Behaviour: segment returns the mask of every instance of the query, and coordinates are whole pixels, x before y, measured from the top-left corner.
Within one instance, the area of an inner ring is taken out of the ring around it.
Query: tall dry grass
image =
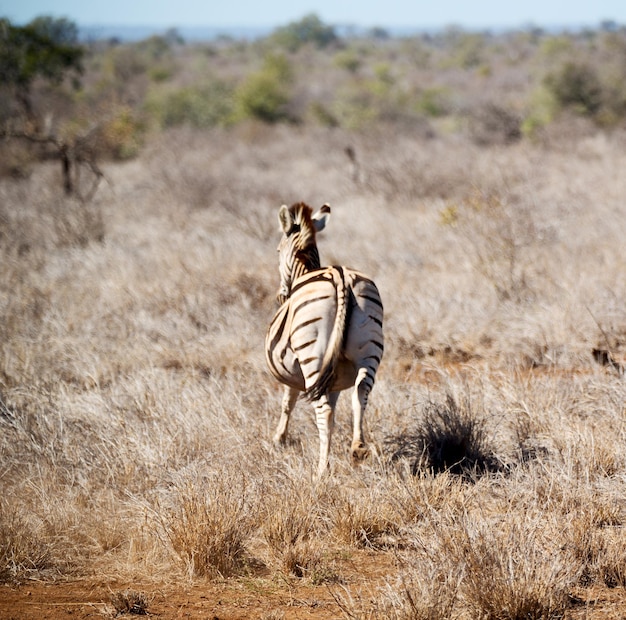
[[[90,207],[97,216],[87,220],[76,204],[53,196],[55,170],[43,165],[27,180],[0,183],[0,427],[0,576],[3,581],[99,574],[131,579],[256,577],[265,571],[332,589],[340,613],[353,618],[557,618],[567,612],[574,588],[625,586],[626,383],[610,368],[595,364],[591,350],[608,335],[619,348],[625,324],[625,155],[618,134],[573,140],[566,150],[527,143],[486,149],[458,137],[426,138],[383,128],[367,133],[251,125],[205,133],[176,131],[157,139],[139,160],[106,168],[108,180]],[[299,200],[333,206],[333,219],[318,241],[323,262],[353,265],[373,276],[385,302],[387,348],[365,421],[372,457],[354,470],[347,455],[350,425],[348,400],[339,400],[331,479],[312,483],[318,435],[308,407],[295,408],[291,442],[280,452],[270,444],[282,393],[266,373],[262,347],[278,281],[275,250],[277,206]],[[347,582],[339,559],[362,551],[396,556],[396,567],[383,582]],[[344,150],[349,144],[358,155],[363,176],[355,179]],[[466,451],[440,460],[442,441]],[[473,464],[459,475],[450,469],[466,460]]]

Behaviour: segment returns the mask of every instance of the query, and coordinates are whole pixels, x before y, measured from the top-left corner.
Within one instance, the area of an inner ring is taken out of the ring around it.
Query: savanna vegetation
[[[45,17],[23,27],[0,21],[0,617],[23,618],[136,614],[219,618],[484,619],[621,618],[626,612],[626,382],[626,252],[626,31],[611,22],[581,33],[553,33],[534,28],[495,35],[452,28],[436,34],[394,39],[381,29],[350,37],[309,15],[259,40],[186,43],[174,30],[139,42],[81,41],[73,23]],[[365,420],[371,456],[354,469],[348,455],[351,422],[348,398],[340,399],[328,477],[313,483],[318,437],[309,404],[297,405],[287,447],[271,445],[282,393],[265,368],[262,339],[275,307],[279,205],[303,200],[314,207],[330,202],[333,218],[318,239],[322,263],[352,265],[375,278],[385,305],[386,350]]]

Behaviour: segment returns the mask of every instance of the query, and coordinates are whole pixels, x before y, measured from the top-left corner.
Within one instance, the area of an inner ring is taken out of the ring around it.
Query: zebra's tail
[[[337,308],[333,328],[317,380],[305,393],[305,398],[310,401],[316,401],[329,390],[335,378],[337,366],[344,344],[348,318],[348,292],[342,267],[336,266],[333,271]]]

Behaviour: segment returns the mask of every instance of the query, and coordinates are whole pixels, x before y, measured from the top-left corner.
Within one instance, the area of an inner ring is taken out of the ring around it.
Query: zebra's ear
[[[325,204],[312,216],[312,220],[316,231],[318,232],[324,229],[329,219],[331,210],[329,204]]]
[[[285,235],[288,235],[291,230],[293,226],[293,217],[286,205],[282,205],[279,210],[278,217],[280,226]]]

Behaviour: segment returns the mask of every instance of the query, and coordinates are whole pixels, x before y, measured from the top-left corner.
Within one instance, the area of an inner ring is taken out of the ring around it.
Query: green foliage
[[[314,101],[310,107],[310,112],[313,119],[322,126],[329,127],[335,127],[339,126],[339,121],[333,112],[321,101]]]
[[[569,107],[585,115],[593,116],[600,108],[602,104],[602,87],[596,69],[585,63],[568,61],[559,69],[549,74],[545,79],[545,85],[553,94],[557,103],[563,107]]]
[[[460,67],[464,69],[470,69],[479,66],[483,61],[486,45],[485,38],[482,34],[474,33],[467,33],[457,28],[451,27],[444,35],[445,40],[451,51],[450,55],[442,64],[444,68]]]
[[[347,49],[339,52],[335,55],[334,61],[335,65],[353,74],[357,73],[363,62],[360,54],[355,49]]]
[[[562,36],[547,37],[541,44],[540,49],[541,54],[547,59],[559,58],[571,53],[573,47],[572,42],[568,37]]]
[[[419,95],[416,104],[416,109],[421,113],[430,117],[440,117],[448,113],[450,106],[448,99],[449,95],[447,89],[443,87],[438,87],[425,88]]]
[[[457,49],[457,60],[462,67],[467,69],[479,66],[482,61],[483,54],[485,46],[485,42],[483,36],[478,34],[466,34],[459,42]]]
[[[162,36],[152,36],[139,43],[137,47],[151,59],[158,60],[167,54],[170,50],[170,40]]]
[[[528,106],[528,111],[521,124],[520,128],[522,135],[531,139],[536,137],[542,129],[550,124],[555,116],[558,106],[553,93],[547,87],[543,86],[538,88],[531,94]]]
[[[233,111],[233,88],[225,82],[218,80],[214,80],[207,83],[159,93],[154,93],[148,98],[145,108],[148,115],[154,119],[159,127],[169,127],[187,125],[197,128],[205,128],[228,123]]]
[[[384,28],[379,26],[375,26],[370,28],[367,33],[367,37],[377,40],[384,41],[389,39],[390,35],[388,31]]]
[[[367,79],[359,76],[347,83],[336,92],[335,100],[326,105],[331,105],[332,116],[338,124],[348,129],[359,129],[379,121],[388,122],[411,121],[423,116],[424,113],[414,95],[408,91],[391,64],[387,62],[377,62],[370,69],[373,75]]]
[[[394,85],[395,81],[390,65],[384,61],[373,66],[376,79],[373,86],[374,89],[385,91]]]
[[[265,59],[263,67],[257,72],[250,74],[235,92],[235,120],[254,118],[265,122],[272,123],[287,120],[292,120],[287,108],[291,96],[290,87],[293,80],[293,73],[290,63],[284,55],[269,54]]]
[[[28,90],[33,81],[40,77],[52,82],[60,82],[68,72],[75,71],[78,75],[82,70],[83,49],[77,42],[77,28],[73,23],[65,19],[56,19],[49,17],[39,17],[23,27],[14,26],[6,19],[0,19],[0,82],[10,85],[22,90]]]
[[[66,192],[69,186],[70,168],[69,145],[51,139],[48,127],[45,136],[42,130],[44,111],[51,118],[56,115],[60,116],[73,109],[72,100],[60,87],[66,77],[73,77],[73,87],[78,88],[78,77],[82,74],[84,50],[78,43],[78,37],[76,25],[66,19],[58,19],[43,16],[36,19],[23,27],[14,26],[6,19],[0,19],[0,117],[3,123],[2,134],[21,139],[26,136],[35,143],[26,148],[8,149],[9,161],[4,170],[14,175],[25,176],[28,163],[40,156],[41,150],[36,142],[49,141],[62,163]],[[44,96],[37,99],[33,92],[36,85]],[[40,101],[45,110],[37,109]]]
[[[107,54],[105,59],[103,68],[105,76],[114,82],[122,88],[127,88],[130,80],[147,72],[149,67],[149,60],[138,45],[123,45],[110,50]]]
[[[172,68],[164,64],[159,64],[149,69],[148,73],[152,81],[157,82],[164,82],[171,78],[174,72]]]
[[[414,67],[425,69],[429,68],[432,57],[432,50],[419,39],[417,38],[410,39],[406,39],[400,42],[400,47],[399,47],[401,54],[409,60]]]
[[[374,104],[372,95],[362,90],[352,88],[343,91],[333,105],[330,117],[337,119],[337,124],[347,129],[356,130],[369,126],[377,120],[378,112]]]
[[[292,22],[287,25],[276,30],[270,39],[276,44],[292,52],[296,51],[306,44],[311,44],[319,48],[324,48],[336,42],[338,38],[333,27],[323,23],[317,15],[310,14],[297,21]]]
[[[99,148],[106,155],[117,160],[124,160],[136,157],[140,149],[143,138],[144,130],[144,125],[134,112],[129,107],[122,107],[108,122],[103,125],[99,142]]]

